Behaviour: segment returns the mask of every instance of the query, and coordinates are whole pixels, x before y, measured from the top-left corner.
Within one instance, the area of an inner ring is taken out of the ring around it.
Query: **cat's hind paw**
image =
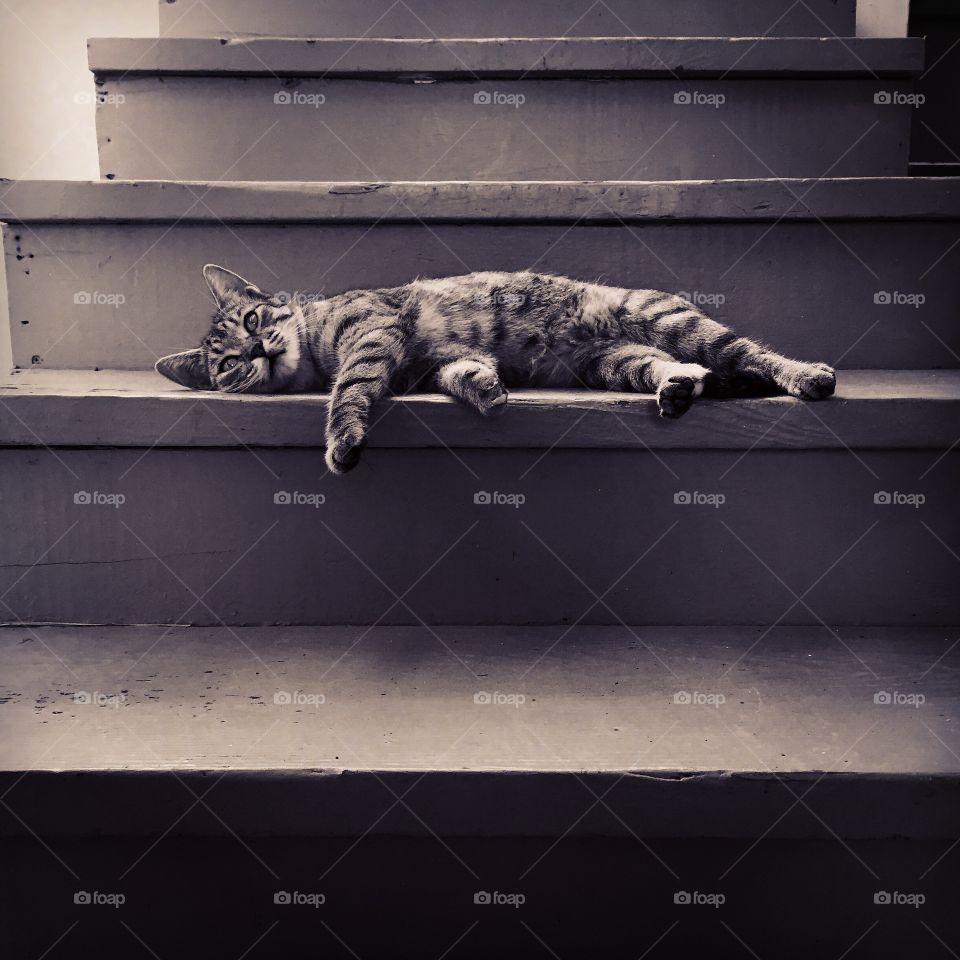
[[[671,376],[660,385],[657,394],[657,401],[660,416],[673,419],[680,417],[687,411],[695,398],[703,391],[703,380],[695,377],[681,374],[676,374]]]

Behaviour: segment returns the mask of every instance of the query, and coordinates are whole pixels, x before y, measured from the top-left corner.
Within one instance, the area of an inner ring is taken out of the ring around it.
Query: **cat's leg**
[[[740,336],[725,326],[709,318],[690,302],[676,295],[649,291],[638,291],[627,295],[624,304],[631,333],[646,342],[657,344],[678,358],[707,365],[714,375],[707,380],[706,389],[710,396],[748,395],[776,390],[807,400],[820,400],[834,393],[836,381],[835,371],[825,363],[812,363],[794,360],[767,349],[756,341]]]
[[[824,399],[833,394],[836,384],[836,374],[832,367],[824,363],[797,361],[767,349],[762,345],[710,321],[720,331],[712,331],[715,335],[704,342],[696,354],[706,361],[714,375],[707,381],[707,394],[718,396],[747,396],[781,391],[800,399],[814,401]]]
[[[467,403],[484,415],[500,413],[506,408],[508,394],[498,374],[496,360],[490,355],[480,352],[473,352],[441,363],[434,375],[434,384],[439,391]]]
[[[741,355],[735,356],[731,364],[722,358],[718,365],[719,371],[728,371],[721,375],[735,379],[757,377],[773,384],[786,393],[799,399],[815,401],[825,399],[834,393],[836,385],[836,372],[827,363],[797,361],[763,348],[746,338],[738,338],[747,342]]]
[[[403,351],[396,339],[381,330],[360,338],[354,343],[341,361],[331,394],[326,432],[326,464],[331,473],[342,474],[356,466],[366,441],[370,410],[374,402],[388,393],[394,374],[401,364]]]
[[[631,390],[656,393],[660,415],[669,418],[679,417],[687,410],[695,398],[702,393],[709,370],[701,364],[680,362],[661,350],[637,344],[613,343],[606,342],[580,349],[575,357],[575,370],[582,382],[591,387],[612,390]]]

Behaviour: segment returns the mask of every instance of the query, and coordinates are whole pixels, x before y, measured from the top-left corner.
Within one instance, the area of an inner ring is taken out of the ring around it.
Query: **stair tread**
[[[702,400],[679,422],[656,417],[653,395],[580,390],[515,390],[504,416],[485,420],[450,398],[437,394],[420,394],[385,400],[369,439],[372,447],[519,447],[711,449],[886,447],[923,448],[949,447],[954,441],[960,395],[960,370],[841,370],[835,398],[812,405],[784,396],[743,400]],[[327,394],[244,396],[192,391],[176,386],[152,371],[23,370],[0,382],[0,443],[19,446],[55,445],[174,446],[322,446]]]
[[[166,73],[185,74],[236,73],[274,76],[307,75],[339,76],[417,73],[456,75],[581,75],[586,74],[660,76],[843,76],[912,75],[923,68],[924,44],[922,38],[796,38],[770,37],[646,38],[638,37],[447,39],[366,39],[247,38],[93,38],[88,43],[90,69],[99,75]]]
[[[240,627],[236,628],[23,626],[0,628],[0,661],[4,678],[0,771],[166,770],[329,771],[533,771],[648,772],[665,777],[699,771],[773,778],[781,772],[863,774],[902,777],[960,774],[960,702],[955,687],[960,654],[943,628],[705,627]],[[924,697],[921,705],[875,703],[877,692]],[[722,695],[723,702],[676,703],[681,690],[697,698]],[[76,703],[80,692],[123,702]],[[476,703],[476,693],[496,695],[497,703]],[[298,703],[274,702],[279,692],[294,695]]]
[[[315,181],[232,182],[149,180],[63,181],[1,180],[0,218],[8,223],[130,221],[223,222],[408,221],[412,219],[433,222],[475,220],[536,221],[742,221],[952,219],[960,216],[960,177],[866,177],[862,178],[637,181]]]

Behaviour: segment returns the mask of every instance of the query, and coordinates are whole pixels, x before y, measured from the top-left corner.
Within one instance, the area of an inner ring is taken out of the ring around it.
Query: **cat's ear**
[[[208,365],[202,349],[196,348],[160,358],[155,365],[155,369],[164,376],[178,384],[190,388],[204,390],[210,390],[214,388],[209,373]]]
[[[220,266],[213,264],[206,264],[203,269],[203,274],[210,290],[217,302],[221,307],[233,304],[245,298],[267,299],[266,295],[258,287],[236,274]]]

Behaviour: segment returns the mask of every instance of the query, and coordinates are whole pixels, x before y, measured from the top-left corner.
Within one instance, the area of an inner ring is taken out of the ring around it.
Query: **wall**
[[[0,117],[0,177],[23,179],[94,179],[99,177],[94,126],[93,83],[86,62],[86,38],[93,36],[158,36],[158,0],[5,0],[0,5]]]

